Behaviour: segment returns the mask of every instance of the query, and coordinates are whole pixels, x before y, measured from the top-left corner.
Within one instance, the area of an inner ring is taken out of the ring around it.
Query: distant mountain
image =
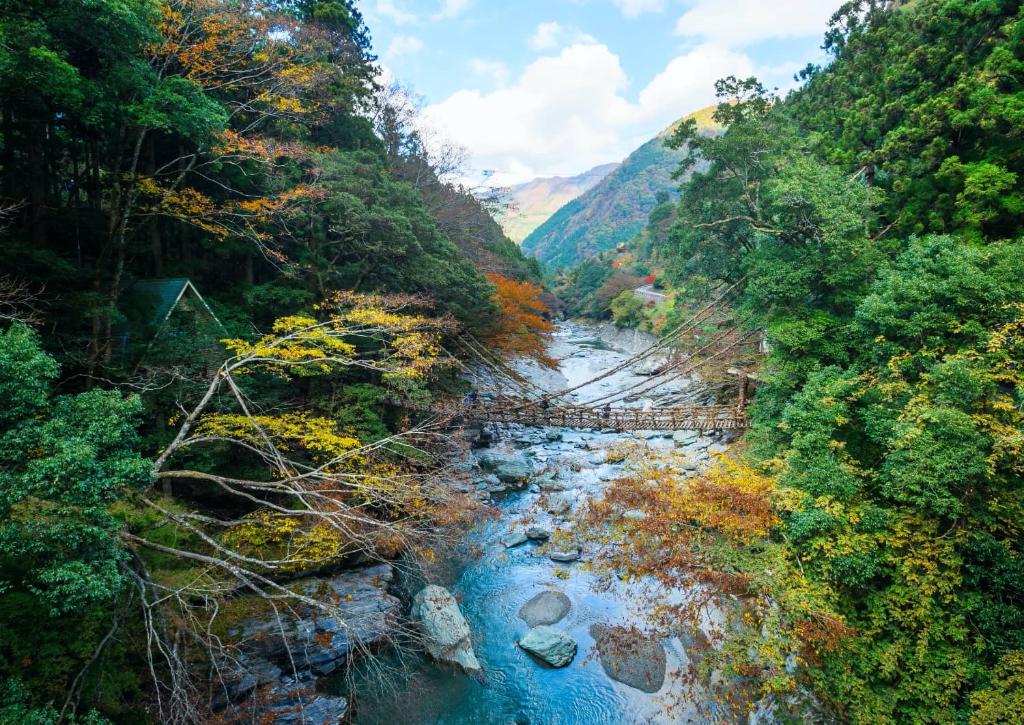
[[[656,204],[659,192],[667,192],[675,199],[679,182],[670,178],[686,152],[669,149],[664,144],[681,122],[689,118],[695,119],[699,127],[710,133],[716,128],[712,118],[714,107],[708,107],[681,119],[635,151],[619,166],[588,191],[566,204],[530,234],[522,243],[524,253],[534,256],[555,268],[574,266],[592,255],[612,248],[629,240],[646,225],[649,214]]]
[[[500,222],[509,238],[518,243],[522,241],[561,207],[592,188],[618,167],[619,163],[610,163],[596,167],[577,176],[540,178],[510,188],[508,198],[512,208]]]

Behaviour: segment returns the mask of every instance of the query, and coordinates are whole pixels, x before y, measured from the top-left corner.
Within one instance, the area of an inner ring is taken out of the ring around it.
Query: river
[[[405,655],[400,664],[394,655],[359,671],[354,677],[356,725],[481,724],[531,723],[538,725],[671,722],[690,722],[700,719],[691,707],[676,707],[669,716],[664,706],[681,691],[680,679],[670,676],[686,664],[685,649],[678,638],[663,639],[669,675],[660,691],[650,694],[610,679],[598,658],[590,629],[593,624],[632,624],[644,629],[646,603],[637,588],[588,570],[586,546],[580,563],[556,563],[540,552],[535,542],[507,549],[501,539],[529,524],[562,530],[574,526],[574,514],[623,471],[621,465],[606,462],[606,447],[627,440],[640,441],[653,448],[676,447],[670,433],[622,434],[565,430],[506,429],[492,444],[493,449],[524,452],[533,463],[537,478],[527,489],[495,497],[492,502],[500,515],[478,526],[469,536],[450,570],[432,576],[456,595],[473,633],[473,647],[483,666],[483,676],[476,679],[417,655]],[[573,322],[560,324],[549,351],[559,362],[558,371],[526,370],[534,382],[552,391],[578,384],[620,363],[652,340],[646,336]],[[521,605],[546,589],[565,593],[573,604],[567,616],[555,625],[577,641],[578,653],[570,665],[558,670],[539,663],[516,644],[530,627],[517,615]],[[635,383],[642,378],[628,369],[575,393],[577,403]],[[721,446],[707,438],[685,441],[698,458]],[[547,511],[552,492],[570,502],[571,509],[558,515]],[[688,383],[678,380],[658,392],[662,398],[683,395]],[[381,664],[392,668],[382,676]]]

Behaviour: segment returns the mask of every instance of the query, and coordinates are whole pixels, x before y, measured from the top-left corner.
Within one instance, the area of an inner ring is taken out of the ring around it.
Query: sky
[[[681,117],[715,102],[714,80],[728,75],[757,76],[767,85],[785,90],[794,86],[793,74],[808,63],[826,60],[820,45],[830,16],[843,0],[360,0],[359,6],[369,27],[386,79],[393,79],[422,97],[424,123],[432,132],[468,150],[467,179],[501,185],[520,183],[538,177],[575,175],[603,163],[618,161]]]

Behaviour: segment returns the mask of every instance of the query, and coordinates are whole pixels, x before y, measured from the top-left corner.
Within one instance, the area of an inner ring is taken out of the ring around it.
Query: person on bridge
[[[540,407],[545,411],[549,410],[550,406],[550,402],[549,401],[546,397],[541,399]]]
[[[602,419],[606,419],[610,416],[611,410],[610,403],[606,403],[600,410]]]

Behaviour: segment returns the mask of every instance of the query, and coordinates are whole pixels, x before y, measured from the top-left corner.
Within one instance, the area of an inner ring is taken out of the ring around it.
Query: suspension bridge
[[[443,401],[430,406],[430,412],[442,418],[518,424],[539,427],[557,427],[625,432],[643,430],[739,430],[748,427],[746,409],[751,381],[757,378],[743,368],[727,367],[738,357],[749,356],[750,343],[760,333],[742,329],[741,321],[736,320],[703,340],[695,350],[687,354],[675,353],[675,347],[688,334],[692,334],[721,317],[724,305],[740,286],[742,280],[725,290],[707,305],[650,346],[600,374],[569,388],[552,392],[537,386],[480,343],[464,335],[457,339],[463,351],[481,363],[489,378],[482,382],[498,392],[492,397],[472,396],[462,401]],[[671,381],[716,369],[727,371],[737,379],[737,396],[734,404],[680,405],[640,408],[623,405],[627,398],[653,393]],[[652,375],[612,392],[579,402],[570,398],[575,392],[653,359],[665,358]],[[465,368],[468,374],[479,378],[479,372]]]

